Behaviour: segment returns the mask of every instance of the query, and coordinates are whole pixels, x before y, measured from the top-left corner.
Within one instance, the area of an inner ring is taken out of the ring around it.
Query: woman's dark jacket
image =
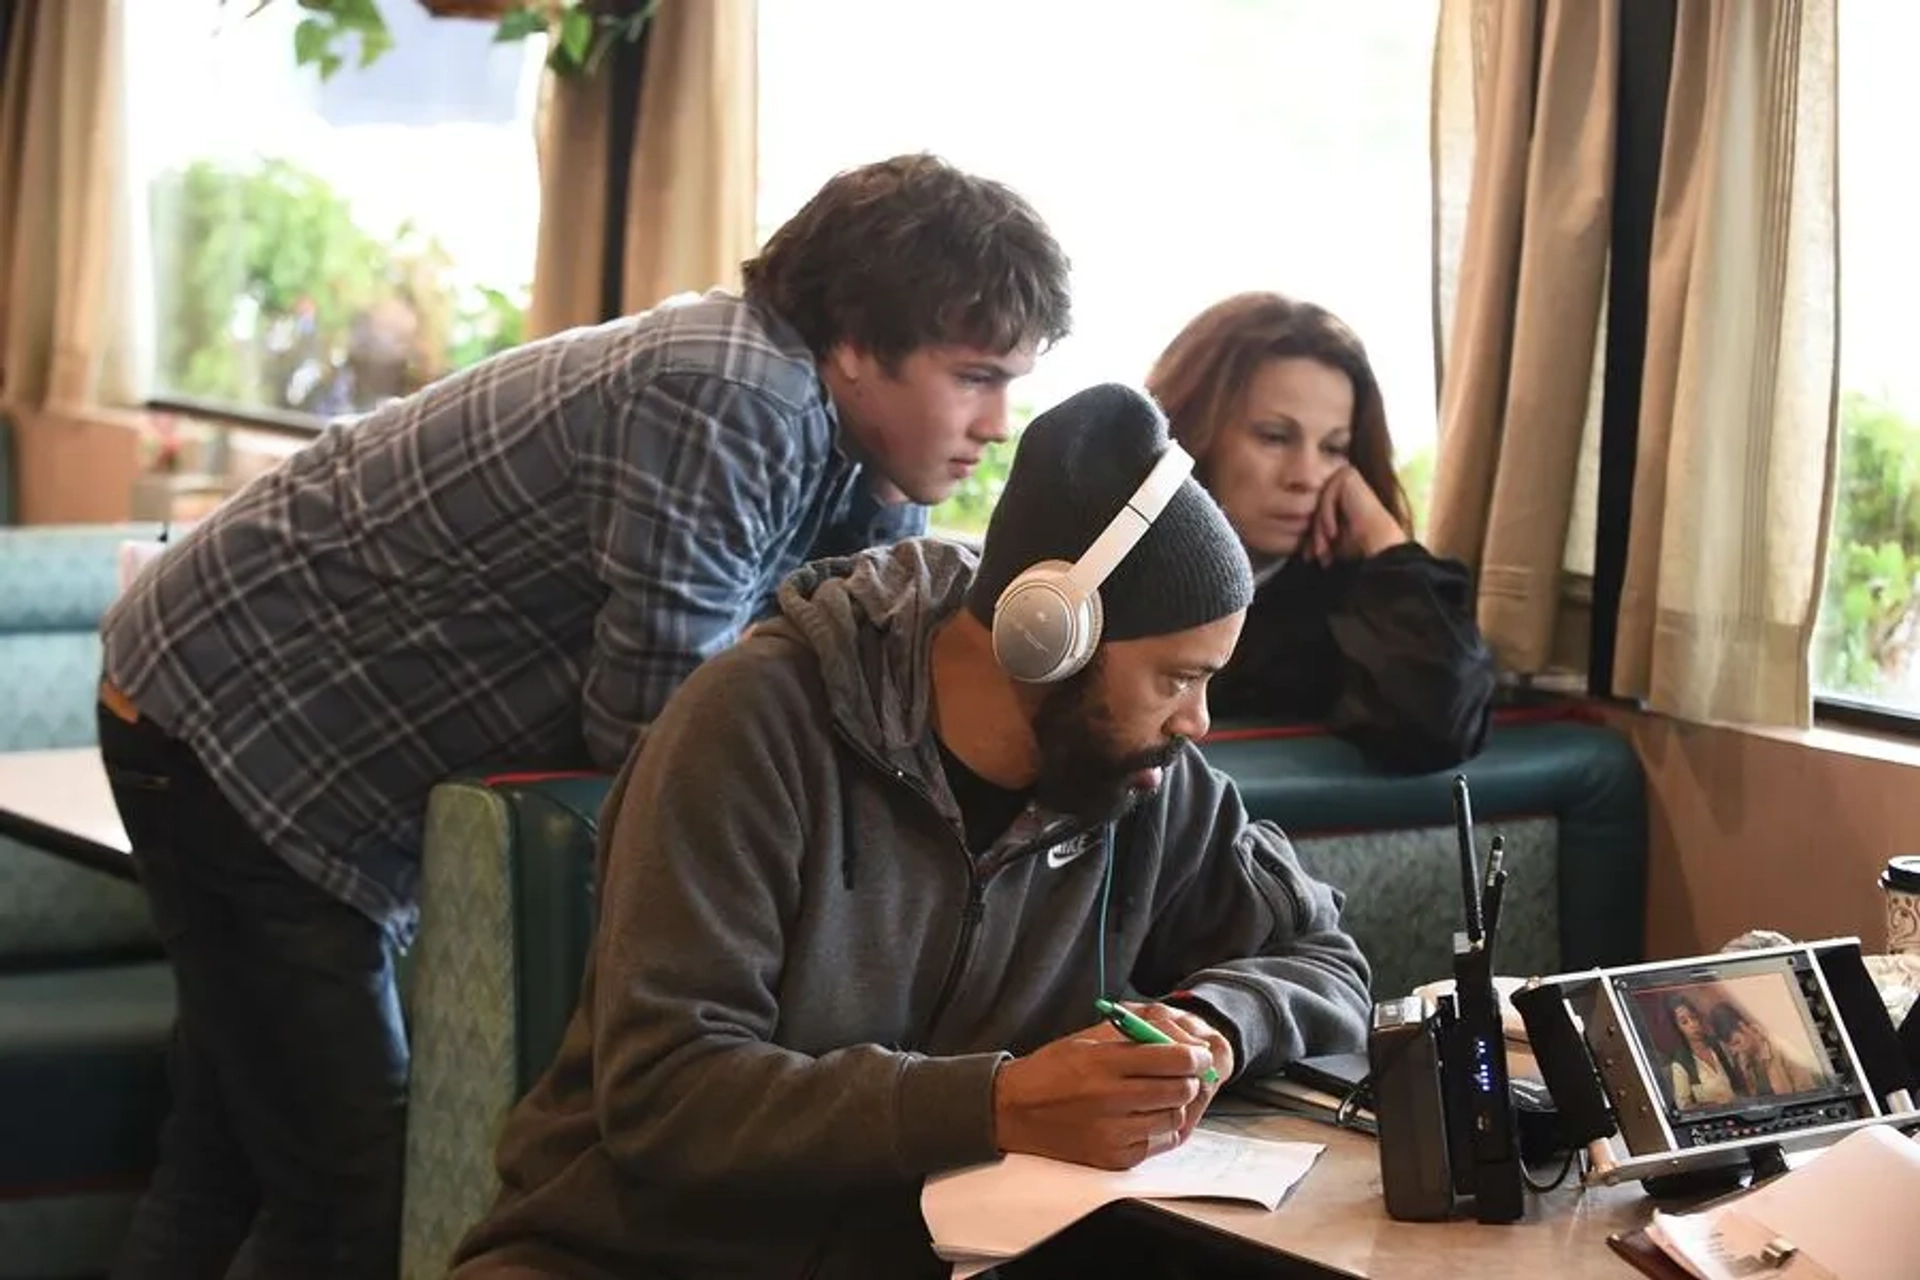
[[[1472,583],[1465,566],[1409,542],[1371,557],[1325,565],[1293,558],[1258,588],[1231,664],[1212,681],[1209,703],[1215,720],[1304,720],[1322,722],[1380,767],[1409,773],[1450,768],[1481,750],[1496,686],[1493,658],[1472,617]]]

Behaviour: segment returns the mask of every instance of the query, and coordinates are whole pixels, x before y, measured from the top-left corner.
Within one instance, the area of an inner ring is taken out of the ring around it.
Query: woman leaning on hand
[[[1340,320],[1318,306],[1258,291],[1228,298],[1194,317],[1164,351],[1148,376],[1148,388],[1167,413],[1174,435],[1197,460],[1197,474],[1229,517],[1253,562],[1257,591],[1231,664],[1214,680],[1210,700],[1216,717],[1322,721],[1380,767],[1404,772],[1446,769],[1476,753],[1484,743],[1495,685],[1493,659],[1473,619],[1472,584],[1463,564],[1432,555],[1414,539],[1406,496],[1392,470],[1392,447],[1379,388],[1361,342]]]

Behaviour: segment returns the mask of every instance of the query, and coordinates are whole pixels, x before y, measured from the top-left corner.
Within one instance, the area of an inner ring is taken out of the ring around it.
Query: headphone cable
[[[1106,941],[1112,885],[1114,874],[1114,856],[1113,823],[1108,823],[1103,829],[1102,839],[1103,855],[1103,871],[1096,928],[1097,960],[1097,997],[1109,998],[1106,955]]]

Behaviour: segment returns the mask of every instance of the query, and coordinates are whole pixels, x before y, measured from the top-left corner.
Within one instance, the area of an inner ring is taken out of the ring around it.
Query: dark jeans
[[[389,1280],[396,1274],[408,1056],[395,985],[393,947],[375,922],[316,888],[267,848],[218,790],[191,750],[144,719],[131,725],[102,706],[98,718],[101,749],[139,873],[177,982],[180,1008],[169,1064],[174,1106],[161,1135],[159,1168],[142,1200],[114,1273],[115,1280],[247,1278]]]

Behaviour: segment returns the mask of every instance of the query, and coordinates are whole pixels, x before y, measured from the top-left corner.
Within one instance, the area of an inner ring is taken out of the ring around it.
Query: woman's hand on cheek
[[[1338,559],[1366,558],[1408,541],[1405,533],[1358,471],[1348,465],[1334,474],[1322,489],[1315,517],[1308,530],[1304,552],[1307,558],[1323,565]]]

